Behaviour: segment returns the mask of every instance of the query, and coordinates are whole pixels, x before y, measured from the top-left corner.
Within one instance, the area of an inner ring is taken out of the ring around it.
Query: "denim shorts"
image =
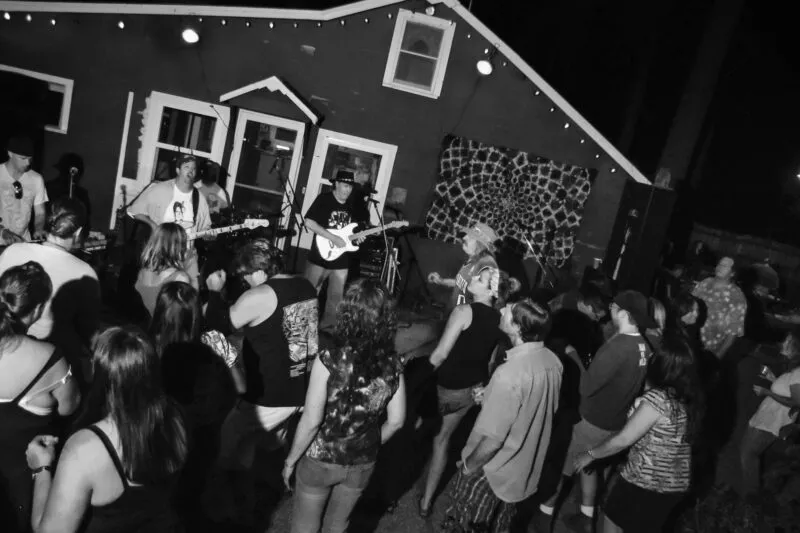
[[[473,387],[461,389],[447,389],[437,385],[438,406],[440,415],[448,415],[474,406],[473,391]]]
[[[326,463],[304,456],[297,465],[296,478],[298,489],[307,492],[317,489],[327,490],[334,485],[340,485],[353,490],[363,490],[368,484],[375,466],[374,462],[357,465],[341,465]]]

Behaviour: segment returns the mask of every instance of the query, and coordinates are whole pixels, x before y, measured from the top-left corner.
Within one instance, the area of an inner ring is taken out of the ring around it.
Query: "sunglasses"
[[[19,200],[22,199],[23,195],[23,188],[20,182],[18,181],[14,181],[13,184],[15,199]]]

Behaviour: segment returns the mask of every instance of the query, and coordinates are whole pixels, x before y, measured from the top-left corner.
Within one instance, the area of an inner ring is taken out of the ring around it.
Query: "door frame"
[[[317,137],[307,183],[304,189],[303,213],[307,212],[323,185],[332,185],[328,178],[322,176],[328,150],[331,145],[354,149],[382,156],[374,187],[376,191],[377,209],[382,210],[387,195],[398,146],[325,129],[319,129]],[[304,229],[298,244],[300,248],[309,249],[314,235],[309,231]],[[375,210],[370,210],[371,223],[375,225],[380,224]]]
[[[228,170],[229,175],[226,184],[226,191],[232,202],[237,179],[246,123],[252,121],[295,131],[296,133],[294,148],[291,159],[287,179],[290,187],[285,187],[281,205],[281,215],[279,227],[283,228],[288,224],[291,214],[294,210],[294,193],[297,189],[297,181],[302,160],[304,138],[306,125],[302,122],[241,108],[237,113],[237,118]],[[285,242],[285,238],[277,239],[276,246],[282,249]],[[259,188],[243,184],[242,187],[263,191]],[[288,204],[290,209],[283,209]],[[299,231],[296,238],[300,238]],[[295,239],[290,238],[290,243]]]

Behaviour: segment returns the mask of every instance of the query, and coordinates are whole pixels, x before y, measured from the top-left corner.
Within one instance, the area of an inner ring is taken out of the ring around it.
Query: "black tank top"
[[[480,303],[471,303],[472,319],[470,326],[465,330],[461,332],[447,358],[437,371],[437,379],[438,385],[444,388],[453,390],[466,388],[485,383],[489,377],[488,365],[494,348],[503,336],[499,328],[500,318],[500,312],[493,308]]]
[[[275,291],[278,306],[271,316],[256,326],[244,328],[243,361],[248,389],[243,399],[255,404],[268,407],[284,407],[303,406],[305,399],[308,368],[318,352],[318,303],[316,290],[307,279],[298,277],[271,279],[265,283]]]
[[[0,403],[0,422],[2,426],[0,433],[0,518],[1,530],[6,533],[27,532],[30,526],[30,509],[32,496],[33,480],[25,458],[26,448],[33,438],[40,434],[57,435],[56,412],[44,416],[33,414],[18,405],[51,367],[62,357],[60,351],[56,349],[42,368],[24,389],[10,402]]]
[[[91,514],[82,533],[171,533],[183,531],[171,505],[171,498],[174,485],[173,481],[155,486],[133,486],[129,484],[122,465],[116,451],[105,433],[95,426],[87,427],[100,439],[107,451],[123,484],[123,493],[115,500],[107,505],[91,508]]]

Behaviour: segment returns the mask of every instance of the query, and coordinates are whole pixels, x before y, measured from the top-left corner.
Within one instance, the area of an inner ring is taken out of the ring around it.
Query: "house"
[[[570,254],[574,271],[606,257],[626,183],[651,183],[517,54],[456,0],[364,0],[323,11],[209,6],[0,1],[0,73],[40,81],[46,87],[48,107],[40,165],[45,175],[62,152],[79,152],[87,160],[84,184],[92,193],[95,228],[113,227],[116,209],[154,179],[166,175],[175,153],[191,151],[227,169],[226,189],[238,206],[266,208],[284,226],[298,227],[299,218],[336,168],[350,167],[376,190],[378,205],[393,204],[411,223],[431,225],[446,207],[440,175],[447,139],[493,150],[495,146],[547,173],[574,169],[589,196],[577,202],[559,190],[559,201],[573,201],[561,259]],[[452,245],[454,232],[441,226],[434,232],[444,239],[419,243],[427,271],[460,261],[458,247]],[[495,216],[467,206],[462,222]],[[307,249],[311,240],[306,231],[284,244]],[[534,246],[557,224],[539,221]],[[492,67],[489,76],[480,74],[475,64]],[[512,198],[506,209],[519,209]]]

